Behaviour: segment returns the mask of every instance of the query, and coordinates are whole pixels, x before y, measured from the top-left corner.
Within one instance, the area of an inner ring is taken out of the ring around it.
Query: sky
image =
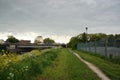
[[[49,37],[55,40],[56,42],[65,43],[69,42],[69,39],[73,36],[75,36],[81,33],[85,32],[85,27],[88,27],[88,33],[97,33],[116,34],[120,34],[120,0],[0,0],[0,39],[7,39],[8,34],[9,35],[12,35],[19,39],[31,40],[33,42],[36,36],[43,36],[43,38],[45,38]]]

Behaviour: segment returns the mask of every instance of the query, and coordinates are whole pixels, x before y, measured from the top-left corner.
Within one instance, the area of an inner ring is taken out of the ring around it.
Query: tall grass
[[[55,60],[51,66],[47,67],[46,68],[43,72],[38,78],[37,76],[37,79],[35,77],[35,80],[95,80],[100,80],[95,73],[92,72],[84,63],[80,62],[80,60],[66,49],[57,49],[56,52],[58,56]]]
[[[37,50],[36,50],[34,51],[33,51],[29,53],[27,53],[23,55],[10,54],[1,56],[0,59],[2,66],[0,66],[0,80],[30,80],[31,78],[31,76],[36,76],[37,74],[41,74],[43,71],[45,67],[49,66],[52,62],[57,56],[57,55],[54,51],[52,52],[46,51],[48,52],[42,53]],[[2,60],[4,62],[9,61],[10,59],[10,62],[4,64],[3,62],[2,64]]]

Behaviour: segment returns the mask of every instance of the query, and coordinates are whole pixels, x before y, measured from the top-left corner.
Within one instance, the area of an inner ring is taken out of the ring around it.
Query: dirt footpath
[[[74,54],[75,56],[79,58],[79,60],[80,60],[86,64],[91,70],[97,74],[100,79],[101,77],[101,80],[112,80],[106,76],[100,69],[93,64],[83,59],[76,53],[70,50],[70,52]]]

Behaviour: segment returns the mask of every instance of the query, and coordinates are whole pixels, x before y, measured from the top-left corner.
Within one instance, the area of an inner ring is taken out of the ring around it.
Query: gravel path
[[[100,79],[101,77],[101,80],[112,80],[106,76],[100,69],[93,64],[83,59],[76,53],[70,50],[70,52],[74,54],[75,56],[79,58],[79,60],[80,60],[86,64],[91,70],[97,74]]]

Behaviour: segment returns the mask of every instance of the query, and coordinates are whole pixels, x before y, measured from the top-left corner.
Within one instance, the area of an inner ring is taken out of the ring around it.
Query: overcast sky
[[[36,36],[43,36],[43,38],[48,37],[55,39],[56,42],[65,42],[65,43],[69,41],[70,37],[77,35],[81,33],[85,32],[85,27],[88,27],[88,33],[101,33],[99,32],[110,34],[120,34],[120,0],[0,0],[0,39],[6,39],[7,37],[7,35],[13,35],[19,39],[30,39],[33,41]]]

